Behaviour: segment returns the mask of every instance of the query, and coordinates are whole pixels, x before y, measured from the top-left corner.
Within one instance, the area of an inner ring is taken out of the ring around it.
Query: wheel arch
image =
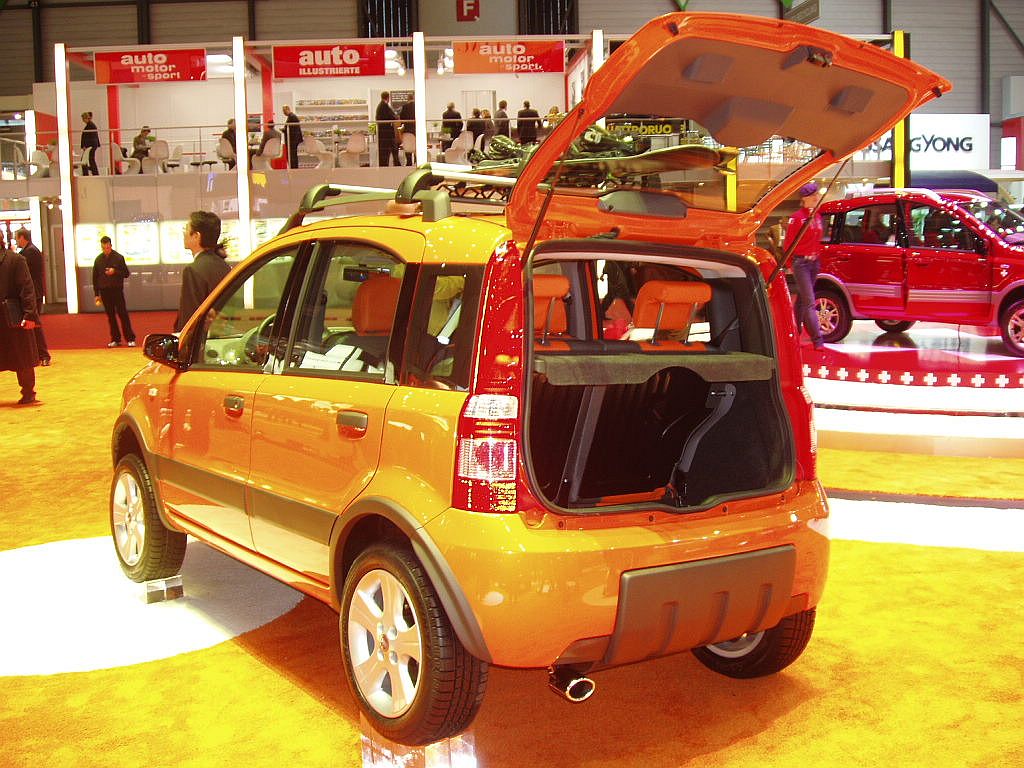
[[[996,310],[995,321],[999,324],[1003,312],[1008,306],[1016,301],[1024,298],[1024,281],[1008,286],[1000,295]]]
[[[819,274],[815,281],[814,287],[816,292],[822,289],[831,290],[839,294],[845,303],[848,311],[853,319],[866,319],[856,311],[852,299],[847,289],[840,280],[829,274]]]
[[[424,532],[418,520],[400,505],[392,500],[380,497],[370,497],[359,501],[350,508],[335,525],[332,532],[330,568],[331,597],[334,607],[341,612],[340,593],[345,577],[359,553],[371,543],[389,540],[408,544],[428,575],[455,633],[467,651],[480,660],[490,663],[492,658],[470,604],[446,560],[434,543]]]
[[[123,414],[116,420],[112,433],[111,444],[112,464],[115,468],[124,456],[133,453],[137,455],[149,472],[153,480],[152,485],[152,490],[157,502],[157,513],[165,526],[174,530],[181,530],[167,517],[160,492],[159,484],[156,480],[155,473],[156,456],[150,449],[143,436],[143,431],[135,420],[129,414]]]

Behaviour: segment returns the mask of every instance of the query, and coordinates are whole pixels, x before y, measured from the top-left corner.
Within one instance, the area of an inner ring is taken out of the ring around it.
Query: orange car
[[[596,670],[691,649],[711,669],[736,678],[773,674],[799,657],[811,634],[828,564],[827,505],[816,474],[812,409],[802,383],[789,294],[769,255],[753,246],[753,234],[767,212],[815,173],[875,139],[898,119],[950,86],[931,72],[862,42],[784,21],[720,14],[671,14],[648,23],[594,74],[584,96],[534,152],[515,180],[468,169],[425,167],[412,173],[379,215],[338,217],[303,226],[301,215],[371,198],[326,185],[310,191],[288,228],[232,271],[180,334],[147,337],[149,364],[127,385],[113,437],[112,535],[126,575],[138,581],[176,574],[184,558],[187,533],[337,608],[347,681],[367,717],[385,736],[414,745],[467,728],[482,701],[489,665],[549,668],[552,687],[574,702],[590,696]],[[651,146],[634,128],[647,122],[669,127],[665,146]],[[785,147],[786,163],[769,163],[765,148]],[[475,212],[452,216],[451,207],[469,199]]]

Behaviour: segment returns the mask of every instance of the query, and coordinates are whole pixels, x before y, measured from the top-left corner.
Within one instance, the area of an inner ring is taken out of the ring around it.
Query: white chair
[[[108,144],[102,144],[92,152],[95,159],[95,164],[101,176],[106,176],[110,175],[112,171],[111,154],[111,146]]]
[[[219,138],[217,148],[217,155],[224,164],[229,169],[233,168],[237,160],[235,150],[232,146],[230,140],[223,136]]]
[[[335,154],[327,149],[319,139],[307,135],[299,146],[300,152],[318,159],[315,168],[320,169],[335,167],[336,159]]]
[[[45,177],[51,165],[48,157],[44,151],[37,149],[32,151],[29,163],[31,177]]]
[[[416,136],[412,133],[407,132],[403,134],[401,142],[401,152],[414,156],[416,149]],[[415,157],[413,157],[413,158],[415,162]]]
[[[182,167],[183,147],[177,144],[164,164],[165,168],[168,172],[172,172]]]
[[[167,141],[158,139],[152,142],[150,147],[148,156],[142,159],[141,168],[143,174],[158,174],[166,171],[163,165],[169,156],[169,147]]]
[[[141,166],[140,159],[129,156],[125,156],[124,150],[116,143],[112,143],[111,146],[113,158],[112,163],[112,168],[115,172],[119,171],[123,174],[136,174],[140,172]]]
[[[338,159],[338,164],[343,167],[359,167],[361,164],[361,155],[368,151],[368,143],[366,134],[361,132],[350,135],[345,148]]]
[[[472,132],[467,131],[463,131],[454,141],[449,148],[444,154],[444,163],[454,164],[469,165],[468,153],[473,147],[474,140]]]
[[[483,143],[485,139],[485,135],[481,133],[479,136],[477,136],[472,148],[479,152],[483,152]]]
[[[281,156],[283,149],[283,143],[281,138],[273,137],[267,141],[261,154],[254,154],[252,158],[252,170],[257,171],[266,171],[272,169],[271,162]]]

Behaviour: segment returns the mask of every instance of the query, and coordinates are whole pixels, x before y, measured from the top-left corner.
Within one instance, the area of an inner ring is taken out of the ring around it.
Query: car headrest
[[[388,335],[391,331],[401,287],[401,279],[379,275],[371,278],[361,284],[355,294],[352,312],[353,326],[359,335]]]
[[[569,293],[569,281],[566,276],[560,275],[539,274],[533,277],[534,302],[534,335],[561,334],[567,330],[567,317],[564,299]]]
[[[653,280],[645,283],[640,289],[636,299],[633,321],[635,328],[657,328],[661,330],[684,330],[688,329],[696,309],[707,303],[711,297],[711,288],[707,283],[695,281],[673,281]]]

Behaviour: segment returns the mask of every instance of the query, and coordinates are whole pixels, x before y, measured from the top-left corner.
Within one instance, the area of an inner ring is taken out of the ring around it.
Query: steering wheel
[[[256,328],[249,331],[244,338],[244,350],[246,358],[258,365],[264,365],[269,349],[269,331],[277,313],[272,313],[262,320]]]

